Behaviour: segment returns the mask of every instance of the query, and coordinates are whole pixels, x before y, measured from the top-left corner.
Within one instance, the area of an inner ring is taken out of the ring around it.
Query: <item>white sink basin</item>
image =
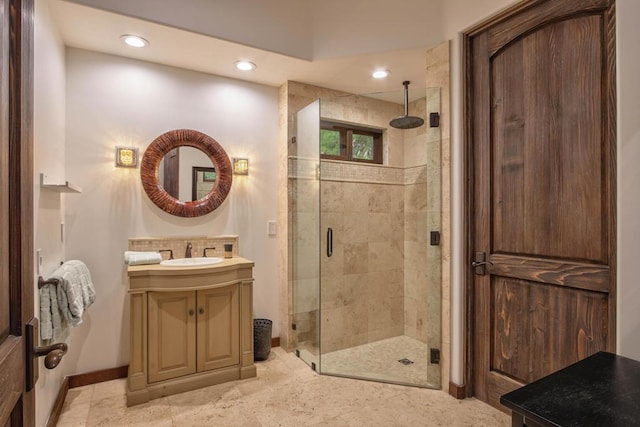
[[[215,264],[223,262],[223,259],[218,257],[195,257],[191,258],[182,258],[178,259],[166,260],[161,261],[160,265],[164,266],[173,267],[183,267],[202,266]]]

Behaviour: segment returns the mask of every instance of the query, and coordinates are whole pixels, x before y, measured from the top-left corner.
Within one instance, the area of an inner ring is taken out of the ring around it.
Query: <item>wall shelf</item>
[[[44,173],[40,173],[40,184],[41,188],[43,188],[61,193],[81,193],[81,188],[67,181],[63,184],[53,183],[48,181],[48,177]]]

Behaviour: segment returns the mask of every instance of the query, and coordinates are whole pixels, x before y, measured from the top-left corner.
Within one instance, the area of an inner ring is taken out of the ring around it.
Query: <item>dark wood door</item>
[[[472,299],[470,337],[473,394],[499,408],[499,396],[601,350],[615,350],[615,159],[614,0],[549,0],[527,2],[469,33],[466,39],[467,67],[468,189],[469,263],[486,259],[489,263],[468,269],[469,294]]]
[[[24,332],[26,322],[33,317],[33,229],[32,212],[33,208],[31,135],[32,123],[32,64],[33,0],[0,0],[0,255],[0,425],[35,425],[34,392],[25,390],[26,364]]]
[[[179,167],[179,148],[175,148],[165,155],[163,159],[164,163],[164,171],[163,186],[166,192],[173,197],[179,200],[179,176],[180,172]]]

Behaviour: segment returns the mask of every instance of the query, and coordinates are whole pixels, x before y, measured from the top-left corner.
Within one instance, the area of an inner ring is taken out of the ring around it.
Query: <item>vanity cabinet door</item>
[[[196,318],[195,314],[196,302],[196,295],[194,291],[187,291],[183,292],[148,292],[148,382],[151,383],[196,373]]]
[[[240,322],[239,315],[239,283],[219,288],[197,291],[198,314],[197,335],[197,368],[199,372],[236,365],[240,364],[239,337],[239,326]]]

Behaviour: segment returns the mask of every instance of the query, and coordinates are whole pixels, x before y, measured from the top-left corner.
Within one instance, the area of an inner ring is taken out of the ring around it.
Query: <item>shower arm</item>
[[[407,116],[408,116],[408,99],[409,101],[408,94],[408,86],[410,82],[411,81],[405,81],[403,82],[404,90],[404,115]]]

